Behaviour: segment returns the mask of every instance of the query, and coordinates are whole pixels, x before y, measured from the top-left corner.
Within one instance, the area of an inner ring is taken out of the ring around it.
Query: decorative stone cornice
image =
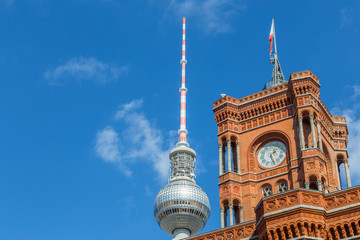
[[[314,74],[309,70],[304,70],[306,71],[302,71],[293,73],[290,74],[290,82],[292,79],[292,81],[305,78],[309,77],[311,78],[318,83],[319,83],[319,78],[314,75],[316,74]]]
[[[283,193],[263,198],[259,203],[255,209],[257,219],[250,221],[212,231],[188,238],[186,240],[213,240],[217,239],[228,240],[264,239],[265,235],[281,233],[284,237],[288,229],[293,228],[293,235],[291,239],[330,239],[331,234],[338,234],[333,230],[341,229],[342,234],[345,234],[345,239],[358,239],[354,231],[344,231],[346,224],[355,224],[356,229],[360,229],[358,223],[360,212],[360,186],[325,194],[319,191],[300,189],[296,189]],[[334,222],[333,218],[337,218],[339,211],[342,217],[350,220]],[[290,215],[299,216],[299,217],[288,218],[293,220],[286,220]],[[328,201],[334,199],[334,205]],[[315,226],[315,231],[309,227]],[[223,207],[219,211],[226,211]],[[284,221],[278,221],[281,217]]]

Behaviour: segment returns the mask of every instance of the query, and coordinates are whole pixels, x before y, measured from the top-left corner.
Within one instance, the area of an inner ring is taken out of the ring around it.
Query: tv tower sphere
[[[183,18],[182,58],[180,62],[182,66],[182,84],[180,88],[181,101],[180,114],[181,112],[180,121],[179,140],[175,148],[171,150],[169,156],[171,163],[171,174],[169,182],[159,193],[155,199],[154,208],[154,215],[160,227],[166,232],[174,236],[176,240],[188,237],[197,233],[205,226],[210,215],[210,205],[209,200],[206,194],[194,181],[195,176],[194,172],[195,166],[196,154],[194,150],[190,148],[186,138],[187,133],[186,126],[186,95],[187,89],[185,86],[185,66],[187,62],[185,58],[185,18]]]
[[[200,231],[205,225],[210,215],[210,205],[209,200],[205,192],[194,182],[194,164],[196,155],[194,150],[190,148],[185,144],[178,143],[176,148],[175,148],[170,152],[171,166],[171,178],[168,183],[159,193],[156,198],[154,206],[154,215],[160,227],[166,232],[172,235],[177,239],[179,239],[193,235]]]

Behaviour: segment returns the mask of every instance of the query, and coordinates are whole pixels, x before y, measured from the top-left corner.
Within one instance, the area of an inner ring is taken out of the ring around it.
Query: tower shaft
[[[182,44],[182,58],[180,62],[182,66],[182,79],[181,88],[179,89],[181,97],[180,116],[180,123],[179,138],[179,142],[187,142],[187,138],[186,137],[187,133],[186,126],[186,94],[187,90],[185,86],[185,66],[187,62],[185,56],[185,22],[186,20],[184,16],[183,21]]]

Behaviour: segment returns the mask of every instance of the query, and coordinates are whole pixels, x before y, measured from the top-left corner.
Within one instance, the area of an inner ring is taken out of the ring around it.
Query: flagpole
[[[274,27],[274,55],[276,56],[277,55],[277,51],[276,38],[276,33],[275,29],[274,18],[272,19],[272,23]]]
[[[272,23],[269,38],[270,44],[271,42],[269,57],[270,59],[270,63],[274,66],[272,74],[272,78],[271,82],[266,83],[264,89],[277,86],[286,82],[285,78],[282,71],[278,58],[277,53],[277,49],[276,36],[275,29],[274,18],[272,18]]]
[[[275,84],[278,84],[278,78],[277,80],[278,72],[278,65],[277,67],[278,63],[277,50],[276,37],[276,33],[275,29],[274,18],[272,18],[272,22],[274,29],[273,28],[274,34],[273,32],[274,36],[274,68],[275,72],[274,70],[275,80]]]

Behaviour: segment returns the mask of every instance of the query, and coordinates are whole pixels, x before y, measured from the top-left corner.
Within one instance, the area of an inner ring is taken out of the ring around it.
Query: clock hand
[[[270,154],[274,164],[276,165],[276,162],[273,155],[275,152],[276,154],[277,148],[274,148],[273,152]]]
[[[274,159],[273,153],[270,154],[272,160],[273,160],[274,165],[276,165],[276,161]]]

